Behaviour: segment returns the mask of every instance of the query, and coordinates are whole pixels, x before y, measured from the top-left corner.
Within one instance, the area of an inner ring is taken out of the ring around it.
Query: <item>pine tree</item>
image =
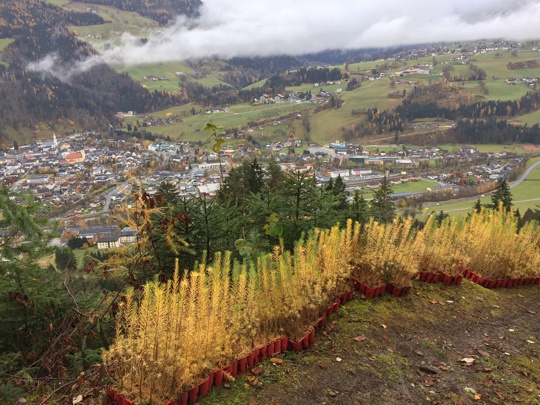
[[[65,248],[57,248],[55,251],[55,262],[56,266],[59,271],[73,271],[77,269],[77,261],[75,255],[69,246]]]
[[[356,222],[363,224],[367,223],[368,215],[368,205],[362,194],[360,194],[358,190],[356,190],[353,199],[352,204],[350,204],[350,208],[346,215],[346,217],[351,219]]]
[[[371,202],[370,213],[373,218],[380,223],[388,223],[392,221],[395,215],[395,203],[390,195],[393,191],[390,186],[389,182],[385,175],[379,187],[375,192],[373,198]]]
[[[498,209],[501,203],[503,208],[506,212],[509,212],[513,205],[512,196],[509,185],[504,178],[497,187],[494,192],[491,198],[492,203],[485,206],[492,209]]]
[[[477,199],[473,207],[473,212],[476,213],[480,213],[482,209],[482,205],[480,201],[480,199]]]

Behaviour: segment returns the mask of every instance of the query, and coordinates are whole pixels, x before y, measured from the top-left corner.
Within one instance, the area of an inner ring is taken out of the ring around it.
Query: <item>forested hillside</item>
[[[28,69],[28,63],[49,56],[54,57],[55,69],[68,68],[75,61],[81,61],[94,54],[94,49],[88,44],[77,39],[67,26],[98,24],[105,22],[101,17],[93,13],[69,12],[57,6],[35,0],[15,1],[0,3],[0,38],[14,38],[13,42],[7,46],[2,55],[5,64],[0,66],[0,129],[11,126],[17,129],[20,125],[32,128],[39,122],[46,122],[52,125],[59,119],[64,119],[79,127],[106,128],[117,111],[145,111],[163,108],[180,102],[178,97],[165,92],[150,92],[125,74],[120,74],[104,64],[98,65],[71,78],[64,78],[57,71],[55,75],[39,72],[33,72]],[[65,81],[59,79],[70,79]]]

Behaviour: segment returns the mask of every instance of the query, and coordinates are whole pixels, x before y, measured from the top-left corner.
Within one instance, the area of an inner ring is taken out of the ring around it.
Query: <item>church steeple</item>
[[[56,150],[58,148],[58,144],[56,136],[56,135],[53,131],[53,146]]]

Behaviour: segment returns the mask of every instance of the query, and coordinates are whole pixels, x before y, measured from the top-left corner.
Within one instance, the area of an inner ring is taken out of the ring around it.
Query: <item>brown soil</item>
[[[230,388],[215,389],[200,404],[468,404],[540,404],[540,286],[528,286],[505,289],[489,290],[464,280],[461,286],[446,287],[441,284],[415,283],[409,297],[394,298],[387,294],[381,298],[368,300],[358,297],[340,308],[330,319],[323,331],[318,333],[315,344],[305,352],[280,355],[284,363],[277,365],[266,362],[262,364],[264,371],[257,376],[255,388],[246,375],[239,377]]]

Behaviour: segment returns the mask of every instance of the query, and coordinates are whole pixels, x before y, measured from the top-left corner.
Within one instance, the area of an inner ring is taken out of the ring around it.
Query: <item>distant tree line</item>
[[[228,60],[228,62],[231,66],[245,70],[255,70],[266,76],[269,75],[273,75],[278,73],[300,68],[303,64],[299,60],[291,56],[286,56],[261,57],[235,57]]]
[[[538,124],[531,126],[512,125],[507,120],[497,120],[494,116],[487,119],[459,120],[453,130],[456,142],[463,143],[489,144],[493,143],[498,144],[527,143],[540,144],[540,129]]]
[[[426,92],[430,92],[429,86],[416,86],[412,90],[399,106],[395,110],[401,116],[409,121],[420,118],[437,117],[453,120],[461,118],[484,118],[493,116],[496,117],[509,117],[536,111],[540,108],[540,91],[529,91],[518,100],[509,100],[505,101],[497,100],[492,100],[466,104],[460,103],[454,108],[447,106],[441,106],[434,100],[423,101],[422,97]]]

